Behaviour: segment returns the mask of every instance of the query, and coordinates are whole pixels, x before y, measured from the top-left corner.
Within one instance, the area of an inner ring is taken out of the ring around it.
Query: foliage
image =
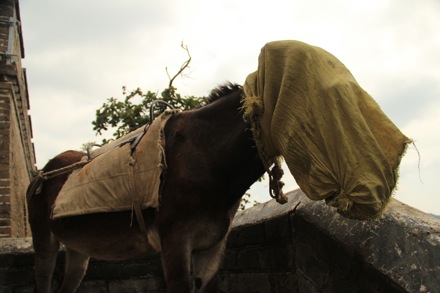
[[[251,201],[251,194],[247,193],[245,193],[241,199],[240,203],[239,210],[244,210],[250,206],[252,203],[252,207],[253,206],[260,204],[261,203],[255,200]]]
[[[121,101],[113,97],[108,99],[96,112],[96,118],[92,123],[93,129],[98,135],[102,135],[105,131],[113,129],[114,131],[112,135],[115,140],[133,131],[139,127],[148,123],[166,109],[166,105],[162,104],[157,104],[152,111],[154,117],[150,117],[150,109],[152,102],[159,99],[168,103],[176,109],[186,110],[195,108],[201,104],[206,99],[203,97],[196,97],[192,96],[184,97],[177,93],[175,88],[172,86],[162,91],[160,98],[152,90],[145,93],[139,88],[127,93],[126,87],[123,87],[124,100]],[[108,139],[103,139],[102,143],[107,143]]]

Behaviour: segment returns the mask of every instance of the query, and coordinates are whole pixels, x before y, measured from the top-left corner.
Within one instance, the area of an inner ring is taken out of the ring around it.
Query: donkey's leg
[[[196,292],[217,292],[218,288],[217,279],[217,274],[227,245],[227,241],[230,230],[230,225],[240,204],[240,200],[239,200],[229,209],[229,222],[227,226],[227,232],[217,244],[208,249],[193,253],[192,258],[192,268],[196,290]],[[222,230],[222,226],[217,226],[218,229]]]
[[[190,274],[191,250],[187,243],[180,243],[162,238],[161,240],[162,252],[161,251],[164,274],[167,283],[168,293],[189,293],[193,292],[193,283]],[[179,241],[184,241],[184,237]]]
[[[42,293],[47,293],[51,292],[51,286],[53,274],[55,267],[60,244],[55,238],[51,232],[47,231],[41,231],[37,229],[33,229],[33,245],[35,253],[35,292]]]
[[[66,252],[65,269],[64,277],[59,291],[61,293],[66,293],[75,292],[79,286],[81,281],[85,274],[87,269],[89,260],[89,256],[84,255],[71,249],[66,248]]]
[[[226,245],[226,236],[223,240],[213,247],[207,250],[200,252],[194,253],[192,257],[192,266],[194,279],[194,283],[196,292],[217,292],[217,285],[213,278],[217,273],[221,263],[223,255]],[[211,280],[214,283],[210,284]],[[207,287],[208,283],[210,285]]]

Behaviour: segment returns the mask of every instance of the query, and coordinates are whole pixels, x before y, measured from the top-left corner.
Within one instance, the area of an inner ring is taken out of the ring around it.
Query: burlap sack
[[[358,219],[372,219],[380,215],[390,198],[398,177],[398,167],[406,146],[411,140],[401,133],[398,129],[381,110],[377,103],[358,84],[350,72],[337,58],[320,48],[296,41],[279,41],[265,44],[259,57],[258,70],[247,77],[244,87],[246,117],[252,117],[257,124],[255,135],[260,153],[272,163],[278,155],[284,157],[290,171],[300,187],[308,197],[314,200],[326,199],[327,204],[335,207],[345,216]]]
[[[166,112],[154,120],[154,121],[133,152],[129,142],[113,148],[105,148],[104,154],[98,150],[99,155],[86,165],[80,169],[73,171],[63,186],[54,204],[52,217],[56,219],[62,217],[95,213],[131,210],[138,204],[143,208],[157,208],[159,204],[159,198],[160,176],[164,167],[163,163],[165,142],[163,134],[163,129],[166,123],[171,116],[173,112]],[[130,133],[127,137],[133,136]]]

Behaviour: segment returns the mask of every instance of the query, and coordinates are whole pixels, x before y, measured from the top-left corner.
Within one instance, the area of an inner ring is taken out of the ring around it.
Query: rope
[[[45,181],[63,174],[69,173],[76,169],[78,169],[89,163],[90,161],[86,160],[88,161],[80,161],[76,163],[72,164],[62,168],[46,172],[41,172],[36,176],[40,176],[43,181]]]
[[[280,165],[280,161],[276,159],[274,167],[270,170],[267,171],[269,178],[270,182],[269,186],[270,191],[270,195],[273,199],[274,197],[278,203],[283,204],[287,202],[287,198],[284,194],[282,189],[285,184],[281,180],[281,179],[284,174],[284,172]]]
[[[288,203],[288,198],[284,194],[282,189],[285,184],[281,180],[284,173],[281,167],[280,157],[277,157],[269,159],[265,152],[261,141],[259,137],[260,135],[260,130],[259,125],[255,117],[251,114],[250,119],[251,125],[254,141],[256,144],[259,155],[265,169],[268,174],[269,178],[269,193],[271,197],[275,199],[278,203],[283,204]],[[274,165],[271,170],[270,167],[273,163]]]
[[[26,193],[26,198],[28,203],[30,202],[35,194],[40,194],[41,190],[42,183],[45,181],[64,174],[69,173],[76,169],[79,169],[91,161],[79,161],[79,162],[72,164],[62,168],[46,172],[43,172],[43,170],[38,170],[34,177],[32,179],[29,185],[28,189]]]

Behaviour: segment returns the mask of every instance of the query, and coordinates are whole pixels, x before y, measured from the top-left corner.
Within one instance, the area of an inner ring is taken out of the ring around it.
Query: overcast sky
[[[175,73],[186,58],[185,52],[180,48],[181,41],[188,45],[193,58],[189,79],[177,79],[174,84],[183,95],[208,95],[212,88],[227,81],[243,83],[247,75],[255,70],[260,49],[266,42],[283,39],[295,39],[324,48],[342,61],[353,74],[361,86],[375,98],[385,112],[405,134],[415,140],[420,157],[412,146],[402,161],[399,187],[395,195],[397,199],[426,212],[440,214],[440,198],[437,185],[440,176],[440,1],[380,0],[361,1],[339,0],[275,0],[269,1],[217,0],[173,0],[116,0],[112,1],[20,0],[21,16],[26,55],[23,63],[27,70],[34,138],[38,167],[42,168],[48,159],[67,149],[79,149],[84,142],[101,140],[95,137],[91,124],[96,111],[108,97],[122,97],[122,86],[160,92],[169,84],[165,68]],[[251,189],[252,194],[260,201],[269,201],[266,181]],[[286,191],[295,187],[294,179],[289,177]]]

